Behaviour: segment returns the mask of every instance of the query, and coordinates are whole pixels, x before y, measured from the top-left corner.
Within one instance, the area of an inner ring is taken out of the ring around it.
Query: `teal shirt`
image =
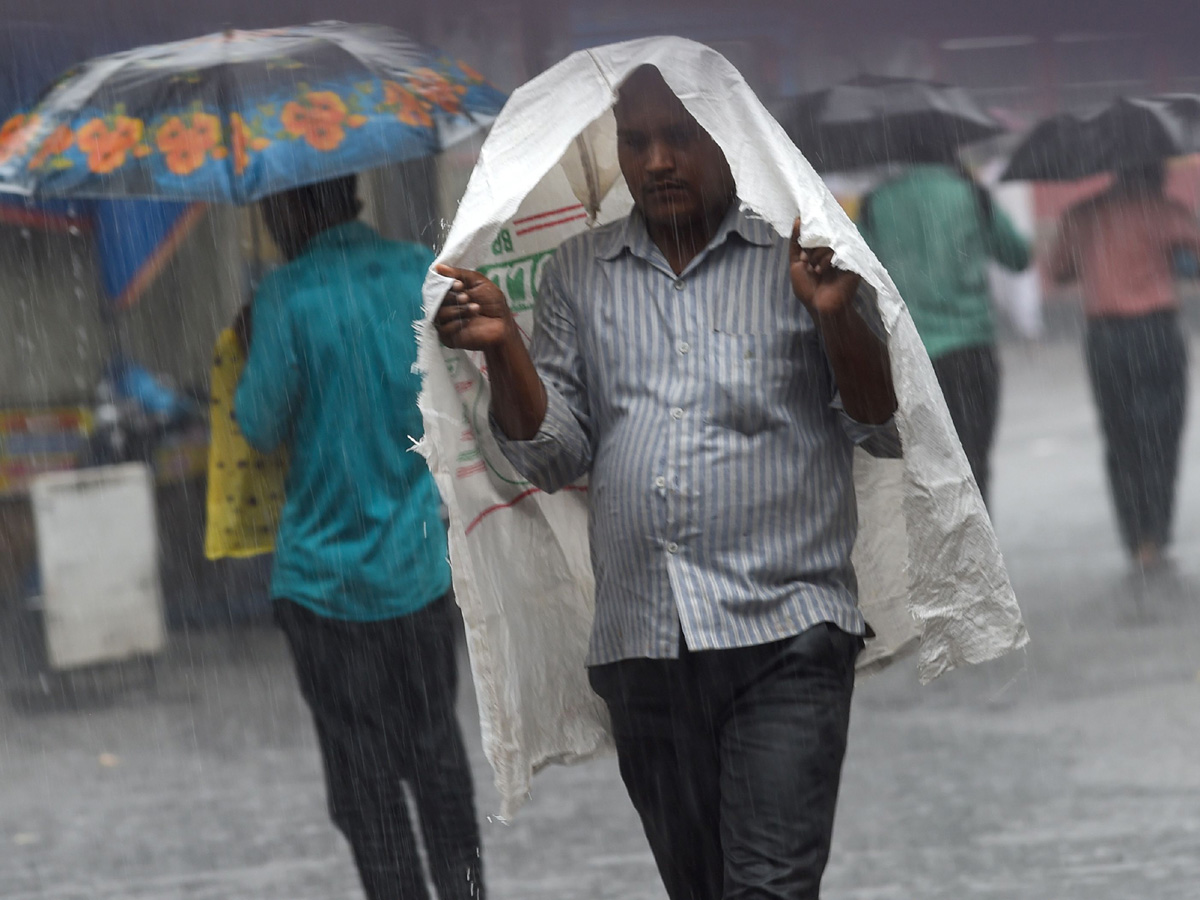
[[[422,316],[421,286],[434,254],[422,245],[388,242],[363,223],[355,222],[327,230],[312,241],[302,255],[264,280],[254,300],[251,348],[235,399],[236,416],[249,444],[264,452],[285,443],[290,455],[285,504],[277,537],[272,586],[273,597],[290,599],[325,617],[355,621],[377,620],[411,614],[447,592],[450,585],[447,544],[436,485],[423,458],[411,448],[424,431],[417,403],[421,380],[412,370],[418,354],[413,322]]]
[[[863,204],[869,211],[866,222],[860,223],[861,233],[894,280],[931,358],[968,347],[995,344],[995,329],[987,275],[989,258],[1012,270],[1026,269],[1030,260],[1028,245],[999,207],[994,205],[990,223],[985,221],[971,186],[950,167],[920,164],[874,190]]]

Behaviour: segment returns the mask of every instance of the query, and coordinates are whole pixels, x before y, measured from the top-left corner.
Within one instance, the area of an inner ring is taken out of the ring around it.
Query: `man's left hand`
[[[795,221],[789,246],[789,268],[793,291],[815,320],[840,315],[850,310],[861,280],[860,276],[853,272],[837,268],[832,265],[833,251],[830,247],[802,248],[799,243],[801,222],[798,217]]]

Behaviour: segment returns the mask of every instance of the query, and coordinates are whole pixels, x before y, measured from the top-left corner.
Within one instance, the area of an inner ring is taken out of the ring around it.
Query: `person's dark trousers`
[[[455,712],[457,676],[451,599],[445,597],[410,615],[376,622],[350,622],[320,617],[299,604],[277,598],[275,616],[291,645],[302,693],[312,713],[322,755],[330,816],[350,844],[368,900],[422,900],[429,897],[403,786],[410,788],[428,855],[432,879],[441,900],[484,898],[479,836],[469,764]]]
[[[1086,340],[1087,364],[1105,443],[1107,471],[1121,539],[1132,553],[1148,542],[1164,548],[1170,539],[1187,397],[1187,350],[1176,312],[1162,312],[1134,317],[1105,317],[1088,320]]]
[[[1000,367],[995,346],[981,345],[948,352],[933,360],[933,367],[971,470],[985,502],[989,501],[990,479],[990,456],[995,435],[1000,403]]]
[[[670,900],[816,900],[828,856],[850,714],[855,662],[863,641],[823,623],[794,638],[742,649],[689,652],[683,644],[677,660],[632,659],[591,668],[590,683],[610,709],[622,777],[643,825]]]

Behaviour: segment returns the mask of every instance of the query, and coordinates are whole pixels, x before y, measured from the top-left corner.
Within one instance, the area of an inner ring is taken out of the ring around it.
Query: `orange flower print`
[[[255,135],[253,130],[245,121],[241,115],[235,113],[231,114],[232,135],[232,143],[235,173],[241,175],[249,165],[251,151],[258,152],[269,146],[270,142],[267,138]]]
[[[394,81],[385,81],[384,86],[384,93],[385,107],[394,113],[401,122],[414,127],[431,127],[432,119],[428,112],[428,105],[410,91]]]
[[[36,126],[37,122],[36,118],[30,118],[21,113],[13,116],[0,127],[0,164],[22,153],[27,149],[31,133]]]
[[[307,94],[306,99],[314,117],[331,124],[339,124],[345,119],[347,111],[346,105],[336,93],[324,91],[322,92],[311,92]]]
[[[311,117],[308,108],[295,101],[290,101],[284,105],[280,116],[281,122],[288,133],[295,137],[301,137],[306,133]]]
[[[203,166],[210,154],[215,158],[223,157],[224,149],[220,146],[222,138],[220,122],[217,116],[208,113],[197,112],[180,116],[172,116],[159,126],[155,134],[155,145],[164,155],[167,169],[174,174],[184,176],[191,174]]]
[[[206,113],[194,113],[191,118],[191,130],[198,142],[208,150],[215,148],[221,143],[221,129],[220,122],[217,116]]]
[[[347,108],[343,100],[335,93],[328,91],[305,93],[297,100],[286,103],[281,114],[281,120],[286,131],[294,137],[303,139],[316,150],[327,152],[336,149],[345,139],[344,124],[350,124],[347,120]]]
[[[6,141],[11,135],[20,130],[28,122],[28,117],[23,114],[17,114],[8,119],[0,128],[0,143]]]
[[[177,175],[186,176],[191,174],[203,166],[207,158],[206,150],[196,140],[190,140],[166,155],[166,164],[169,171]]]
[[[401,85],[394,81],[388,80],[383,83],[384,102],[386,106],[392,107],[400,105],[402,94],[409,93]]]
[[[156,135],[156,143],[159,150],[168,154],[182,145],[186,139],[187,127],[180,116],[176,116],[169,119],[158,128]]]
[[[317,150],[327,152],[334,150],[342,143],[345,137],[345,132],[340,125],[328,124],[316,120],[310,127],[305,137],[308,143]]]
[[[0,129],[0,161],[6,161],[13,156],[23,152],[28,143],[29,130],[27,126],[28,118],[23,114],[17,114],[8,119]],[[25,139],[20,138],[24,135]]]
[[[125,163],[129,149],[122,146],[115,135],[109,134],[97,142],[95,148],[88,155],[88,166],[90,171],[100,174],[107,174],[115,170]]]
[[[79,129],[76,138],[76,142],[81,151],[87,153],[94,152],[109,133],[109,128],[102,118],[93,118]]]
[[[141,121],[130,117],[117,115],[112,117],[93,119],[80,128],[75,140],[78,148],[86,154],[89,170],[99,174],[107,174],[121,167],[127,160],[129,153],[140,143],[145,128]]]
[[[476,84],[482,84],[487,80],[479,72],[465,62],[458,61],[457,65],[459,69],[469,82]]]
[[[467,92],[465,86],[453,84],[431,68],[418,68],[408,79],[409,85],[415,92],[450,113],[457,113],[461,108],[460,97]]]
[[[42,142],[37,152],[29,164],[30,169],[38,169],[45,165],[48,160],[66,153],[75,141],[75,136],[69,125],[60,125]]]
[[[118,137],[121,143],[132,149],[142,141],[145,129],[142,120],[124,116],[118,116],[115,121],[113,131]]]

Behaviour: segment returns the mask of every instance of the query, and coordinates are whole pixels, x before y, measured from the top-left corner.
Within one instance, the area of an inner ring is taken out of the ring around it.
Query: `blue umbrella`
[[[97,58],[63,75],[29,113],[16,115],[0,128],[0,191],[40,197],[139,197],[244,203],[296,186],[435,153],[491,123],[506,97],[470,67],[384,27],[327,23],[259,31],[232,31],[192,40],[151,46]]]

